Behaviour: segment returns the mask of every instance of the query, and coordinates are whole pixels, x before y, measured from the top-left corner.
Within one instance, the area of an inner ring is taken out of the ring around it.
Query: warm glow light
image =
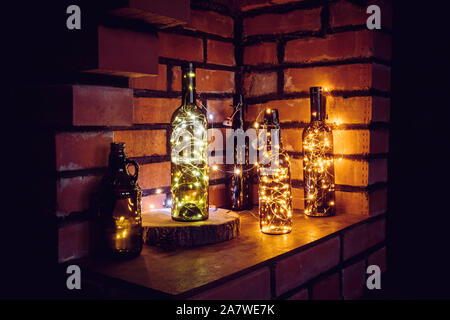
[[[218,170],[218,166],[217,165],[213,165],[212,168],[213,171],[217,171]]]
[[[269,108],[267,108],[266,111],[267,114],[270,114],[271,113],[271,109]]]
[[[213,120],[214,119],[214,115],[212,114],[208,114],[208,118],[209,120]]]
[[[237,175],[241,174],[241,170],[238,168],[237,167],[234,171],[235,174]]]
[[[157,194],[161,194],[162,193],[162,189],[158,189],[154,192]]]
[[[278,152],[272,152],[271,136],[267,135],[267,151],[263,154],[267,161],[256,166],[260,175],[259,184],[259,204],[260,228],[263,233],[272,234],[282,234],[289,233],[292,229],[292,199],[290,183],[290,167],[287,154],[281,146],[278,147]],[[263,128],[269,130],[274,128],[279,129],[279,126],[263,124]]]
[[[257,122],[254,123],[254,128],[258,129],[259,127],[259,123]]]

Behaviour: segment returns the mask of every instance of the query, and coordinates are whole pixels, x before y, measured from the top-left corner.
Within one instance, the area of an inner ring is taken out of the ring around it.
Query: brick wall
[[[235,91],[234,24],[234,19],[223,5],[216,7],[214,12],[207,6],[193,3],[189,25],[182,27],[175,27],[158,31],[158,75],[131,77],[120,75],[83,74],[78,76],[76,84],[52,85],[39,88],[40,103],[44,108],[43,118],[46,128],[45,142],[51,150],[51,159],[45,159],[45,169],[48,174],[45,181],[52,196],[44,201],[47,211],[56,216],[59,222],[58,261],[62,262],[87,255],[94,250],[88,212],[91,205],[91,199],[108,164],[109,146],[111,142],[125,142],[127,155],[138,162],[140,166],[139,184],[143,191],[143,211],[163,206],[166,196],[170,194],[170,159],[168,139],[171,114],[181,103],[181,64],[187,61],[195,62],[197,69],[197,83],[198,103],[206,106],[215,117],[209,124],[210,128],[221,128],[223,119],[232,113],[232,98]],[[220,206],[226,205],[224,174],[214,173],[210,181],[210,204]],[[136,42],[136,47],[127,47],[138,52],[140,43]]]
[[[301,135],[310,118],[309,99],[309,86],[323,86],[326,92],[328,123],[333,126],[336,182],[337,186],[336,201],[338,213],[361,213],[371,216],[386,213],[387,156],[388,152],[390,97],[391,25],[391,4],[386,1],[373,1],[360,6],[344,0],[326,2],[314,1],[262,1],[243,1],[241,5],[243,12],[242,18],[241,55],[243,63],[242,85],[249,104],[248,121],[254,121],[261,110],[268,107],[279,109],[282,131],[281,135],[284,146],[291,155],[294,205],[295,209],[303,209],[302,168],[302,146]],[[382,12],[382,30],[367,30],[365,9],[371,2],[380,5]]]
[[[359,298],[369,292],[366,288],[367,272],[367,266],[374,264],[379,265],[382,273],[386,270],[385,217],[378,216],[360,224],[346,229],[299,252],[292,252],[287,256],[280,257],[243,275],[229,280],[195,295],[189,298],[196,300],[214,300],[271,299],[294,300],[347,300]],[[368,239],[361,243],[360,239]]]
[[[389,134],[391,38],[390,2],[377,1],[383,8],[383,31],[368,31],[365,26],[365,8],[345,0],[328,1],[269,1],[257,0],[242,2],[241,12],[232,12],[222,5],[208,5],[202,8],[196,1],[192,6],[191,19],[188,25],[158,31],[158,76],[127,77],[114,75],[103,76],[83,74],[76,83],[48,86],[39,89],[40,102],[47,107],[42,116],[48,130],[44,136],[51,159],[42,159],[48,174],[45,181],[51,196],[42,200],[59,222],[58,261],[63,262],[92,253],[95,237],[88,212],[92,195],[105,171],[110,142],[126,142],[128,155],[141,165],[139,183],[143,191],[143,210],[161,207],[170,191],[170,157],[168,147],[168,133],[171,114],[180,104],[181,63],[192,60],[197,65],[197,81],[198,101],[215,115],[209,126],[223,131],[222,120],[232,112],[231,104],[234,92],[243,92],[249,108],[246,120],[254,121],[259,111],[267,107],[279,108],[282,125],[282,137],[284,145],[291,155],[294,205],[296,209],[303,209],[301,132],[310,119],[308,89],[312,86],[326,87],[328,121],[334,128],[335,167],[337,188],[336,199],[338,213],[366,215],[373,218],[317,245],[278,260],[267,267],[245,276],[242,281],[262,280],[255,297],[292,299],[357,298],[363,293],[366,264],[376,263],[386,270],[385,226],[388,140]],[[225,187],[226,177],[222,172],[211,172],[210,203],[221,207],[227,203]],[[229,297],[228,285],[224,284],[218,291],[206,292],[197,298]],[[302,263],[313,256],[321,263],[307,265]],[[244,299],[252,296],[251,287],[241,292]],[[253,185],[253,201],[257,204],[257,191]],[[312,269],[299,270],[300,265]],[[229,287],[238,283],[231,281]]]

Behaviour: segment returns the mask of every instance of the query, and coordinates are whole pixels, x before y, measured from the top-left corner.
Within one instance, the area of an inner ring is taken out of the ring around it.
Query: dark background
[[[392,101],[390,135],[387,241],[388,245],[388,273],[382,280],[382,290],[373,298],[390,299],[450,299],[450,202],[448,164],[450,159],[448,127],[450,123],[449,101],[450,85],[450,45],[449,26],[450,14],[443,5],[433,4],[429,1],[410,2],[392,1],[394,6],[393,29]],[[37,110],[32,103],[23,103],[21,98],[27,94],[26,83],[34,83],[46,80],[43,73],[49,56],[40,54],[43,48],[59,51],[58,42],[49,37],[56,24],[65,24],[65,20],[51,19],[55,11],[65,12],[65,1],[21,1],[20,5],[2,10],[2,36],[3,67],[2,132],[3,185],[1,235],[5,250],[1,260],[2,273],[0,298],[42,298],[53,297],[52,292],[56,285],[53,281],[61,276],[60,271],[47,261],[46,243],[53,235],[46,221],[40,214],[36,206],[39,186],[34,178],[37,168],[34,161],[43,147],[32,143],[37,129],[34,122]]]

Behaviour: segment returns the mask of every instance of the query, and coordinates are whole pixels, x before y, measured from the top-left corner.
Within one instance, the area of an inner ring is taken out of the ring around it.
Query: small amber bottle
[[[142,192],[137,182],[139,171],[139,167],[136,162],[127,158],[125,151],[125,143],[112,143],[109,159],[109,167],[102,184],[101,199],[101,207],[100,218],[105,250],[111,256],[122,258],[131,258],[139,255],[143,246],[143,234],[141,210],[141,202]],[[130,165],[134,166],[134,172],[132,175],[128,169]]]

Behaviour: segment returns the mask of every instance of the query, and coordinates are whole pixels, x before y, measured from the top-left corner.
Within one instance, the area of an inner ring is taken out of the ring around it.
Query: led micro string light
[[[335,214],[335,188],[334,171],[333,148],[333,138],[332,131],[325,122],[325,104],[322,100],[321,87],[315,87],[311,89],[311,122],[305,129],[303,133],[303,150],[304,154],[303,163],[304,188],[305,198],[305,214],[311,216],[327,216]]]
[[[171,147],[171,171],[172,217],[175,220],[186,221],[197,221],[207,219],[209,206],[208,199],[209,177],[208,173],[207,130],[207,119],[205,114],[195,104],[195,74],[191,63],[188,71],[183,70],[183,104],[174,114],[171,122],[172,132],[170,141]]]
[[[263,233],[274,234],[282,234],[289,233],[292,229],[292,200],[290,178],[290,172],[289,157],[285,151],[281,148],[281,142],[277,145],[272,146],[272,138],[271,129],[279,130],[278,110],[266,109],[266,113],[265,120],[260,134],[267,134],[267,147],[264,153],[265,162],[258,166],[259,180],[259,204],[260,228]]]

